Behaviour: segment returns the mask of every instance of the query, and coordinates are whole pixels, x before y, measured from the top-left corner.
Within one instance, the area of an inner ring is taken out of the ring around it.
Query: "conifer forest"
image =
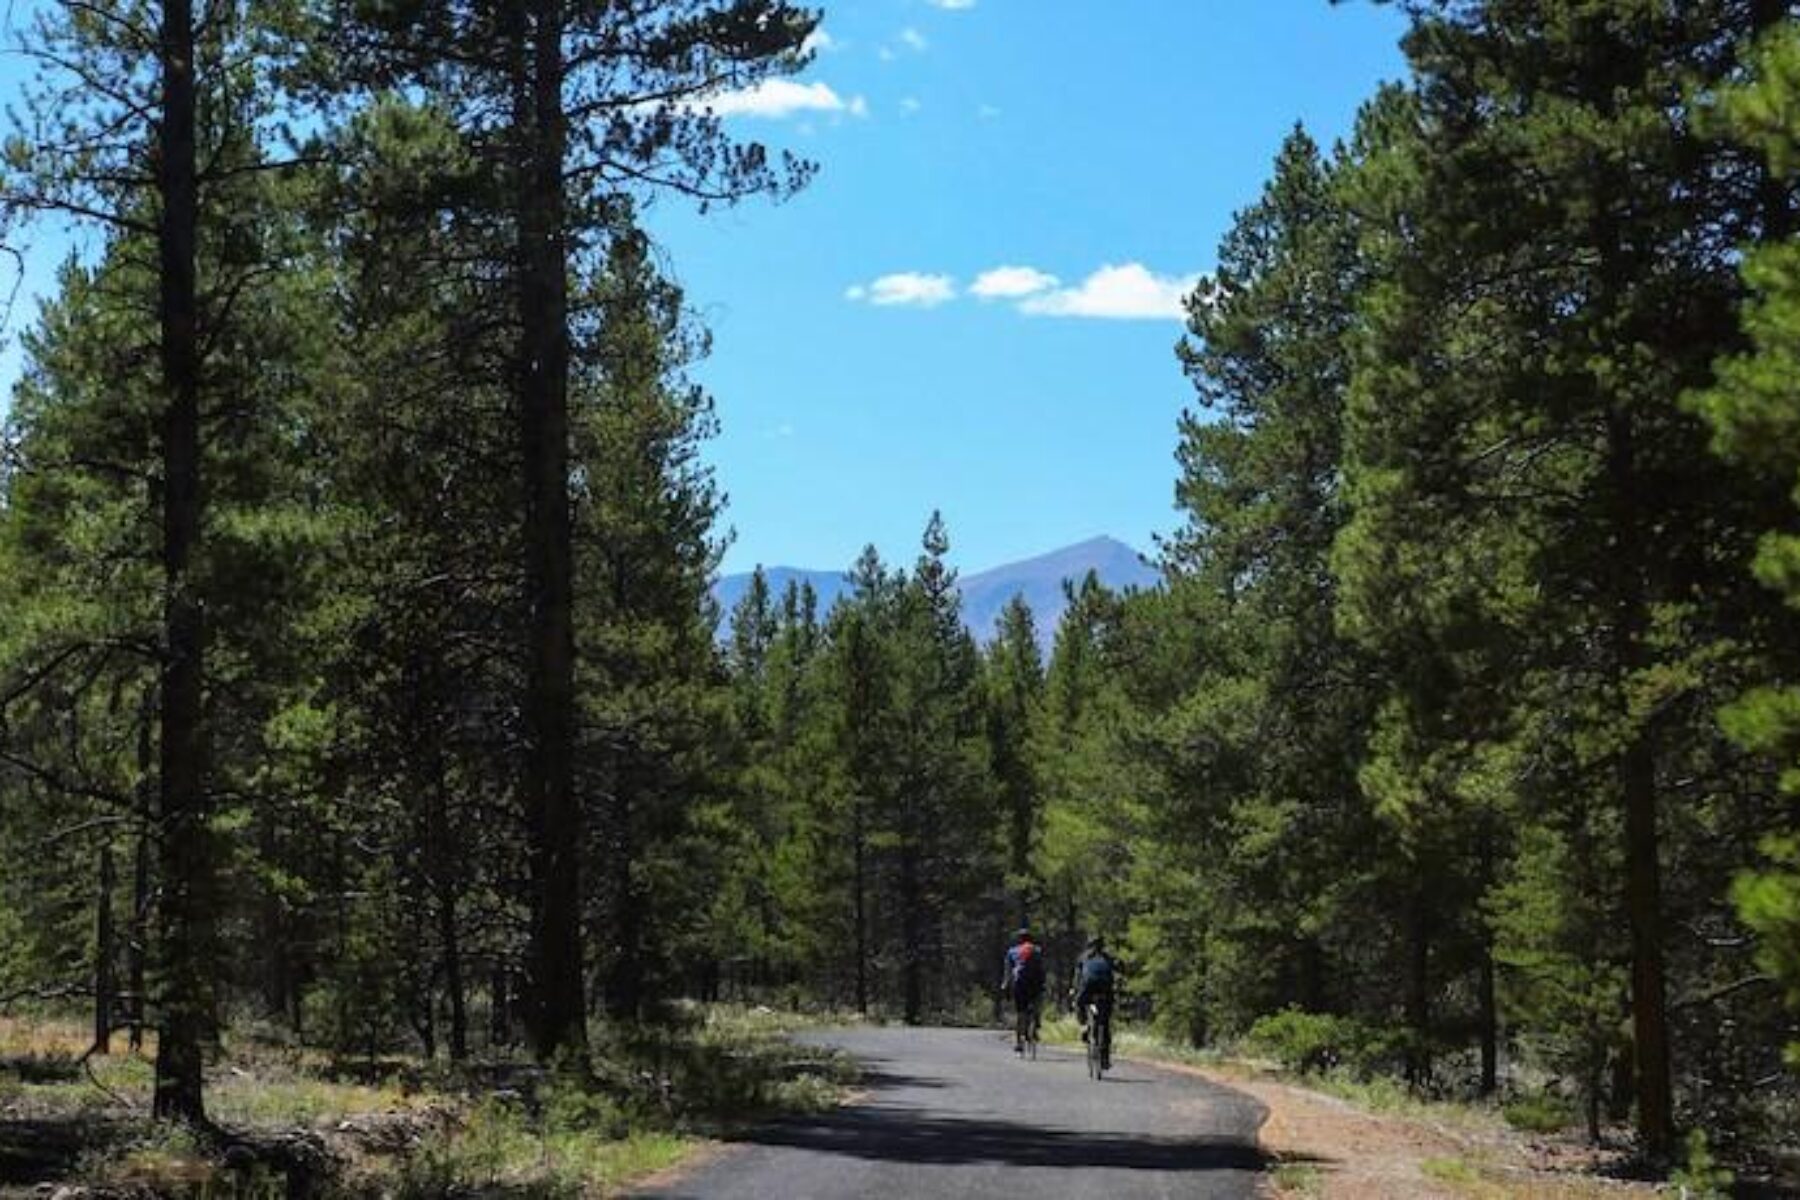
[[[1000,956],[1019,925],[1042,939],[1058,997],[1087,937],[1103,933],[1119,958],[1122,1021],[1185,1048],[1257,1047],[1294,1067],[1391,1080],[1420,1098],[1551,1107],[1576,1137],[1622,1138],[1651,1170],[1709,1155],[1770,1179],[1800,1156],[1800,17],[1773,0],[1404,0],[1406,75],[1365,98],[1351,136],[1328,144],[1296,125],[1189,298],[1165,368],[1190,398],[1160,462],[1175,508],[1143,589],[1072,579],[1055,628],[1017,598],[990,630],[965,627],[950,521],[921,501],[917,544],[866,548],[834,602],[760,572],[728,608],[714,594],[729,533],[713,396],[693,378],[711,338],[645,219],[651,205],[711,211],[783,201],[835,168],[745,139],[706,99],[803,70],[821,12],[770,0],[40,0],[0,164],[0,244],[85,229],[38,312],[10,316],[24,359],[0,442],[0,1021],[78,1020],[83,1064],[138,1055],[144,1121],[211,1131],[232,1124],[212,1103],[231,1048],[259,1041],[345,1062],[411,1062],[442,1073],[535,1069],[605,1090],[610,1055],[713,1004],[927,1026],[997,1024]]]

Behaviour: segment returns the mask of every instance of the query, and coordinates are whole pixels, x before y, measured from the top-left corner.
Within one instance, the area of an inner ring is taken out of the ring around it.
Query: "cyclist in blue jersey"
[[[1074,1005],[1078,1020],[1084,1027],[1082,1040],[1086,1042],[1097,1033],[1101,1040],[1100,1048],[1102,1069],[1110,1069],[1112,1015],[1116,993],[1116,963],[1106,952],[1104,939],[1097,935],[1087,941],[1086,950],[1076,970]],[[1094,1019],[1091,1028],[1088,1020],[1091,1006]]]

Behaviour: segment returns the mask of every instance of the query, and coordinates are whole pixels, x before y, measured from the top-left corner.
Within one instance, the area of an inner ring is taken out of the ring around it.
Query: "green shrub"
[[[1578,1115],[1568,1099],[1545,1091],[1523,1095],[1505,1104],[1502,1111],[1505,1120],[1513,1128],[1532,1133],[1553,1133],[1568,1127],[1576,1121]]]
[[[1397,1059],[1399,1042],[1393,1034],[1357,1019],[1290,1009],[1259,1019],[1251,1028],[1245,1041],[1253,1051],[1273,1058],[1289,1069],[1310,1075],[1346,1068],[1358,1074],[1370,1074],[1391,1065]]]
[[[1671,1174],[1669,1182],[1676,1195],[1685,1200],[1726,1200],[1735,1177],[1732,1172],[1719,1166],[1713,1156],[1705,1134],[1699,1130],[1694,1130],[1686,1138],[1684,1164]]]

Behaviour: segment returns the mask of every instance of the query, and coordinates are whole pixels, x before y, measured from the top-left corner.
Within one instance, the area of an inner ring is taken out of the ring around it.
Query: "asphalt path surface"
[[[805,1040],[841,1048],[864,1064],[863,1084],[853,1102],[822,1116],[782,1120],[750,1131],[720,1156],[644,1195],[673,1200],[821,1200],[832,1197],[1034,1198],[1069,1197],[1121,1200],[1143,1197],[1243,1198],[1254,1197],[1262,1163],[1255,1136],[1267,1113],[1257,1101],[1188,1075],[1121,1059],[1101,1082],[1090,1081],[1081,1055],[1044,1046],[1035,1062],[1014,1058],[1010,1034],[987,1030],[880,1028],[809,1034]]]

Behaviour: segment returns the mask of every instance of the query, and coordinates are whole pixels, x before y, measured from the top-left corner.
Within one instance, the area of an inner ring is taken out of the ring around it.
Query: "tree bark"
[[[110,1054],[114,1007],[116,999],[114,921],[113,917],[116,876],[111,840],[102,841],[99,853],[99,876],[95,915],[94,999],[94,1032],[93,1053],[101,1055]]]
[[[524,717],[526,756],[523,775],[531,882],[531,926],[529,943],[530,1017],[533,1049],[540,1061],[586,1050],[580,931],[580,878],[581,816],[574,789],[574,642],[572,618],[573,552],[568,488],[569,470],[567,391],[569,354],[565,196],[566,131],[563,104],[562,14],[560,0],[530,0],[524,11],[514,115],[523,151],[518,183],[520,362],[519,426],[525,498],[525,587],[529,614]]]
[[[869,1005],[868,954],[866,904],[867,882],[867,855],[864,802],[859,795],[853,799],[853,854],[854,860],[853,903],[856,1005],[859,1015],[867,1016]]]
[[[1498,1038],[1498,1020],[1495,965],[1492,938],[1484,937],[1480,958],[1478,987],[1480,1054],[1479,1094],[1484,1097],[1493,1095],[1497,1090]]]
[[[129,1021],[130,1025],[128,1047],[133,1053],[142,1049],[146,1008],[145,995],[146,981],[145,962],[149,934],[150,898],[149,864],[150,860],[149,834],[140,828],[134,851],[132,917],[126,952]],[[146,729],[142,742],[147,755],[148,734]]]
[[[1414,1088],[1424,1086],[1430,1070],[1429,1051],[1430,1000],[1429,991],[1430,933],[1429,898],[1425,887],[1421,885],[1414,892],[1408,930],[1408,977],[1406,995],[1406,1013],[1409,1036],[1406,1058],[1407,1081]]]
[[[128,1048],[135,1053],[142,1049],[144,1024],[146,1016],[146,961],[150,935],[151,899],[150,875],[151,829],[155,808],[154,746],[152,725],[155,715],[155,691],[147,688],[140,708],[136,754],[137,779],[134,796],[137,830],[134,853],[132,910],[126,952],[126,963],[130,1030]]]
[[[1630,922],[1632,949],[1632,1014],[1638,1129],[1643,1152],[1654,1161],[1667,1161],[1674,1145],[1671,1073],[1662,936],[1660,871],[1653,755],[1646,736],[1639,732],[1625,752],[1620,771],[1626,811],[1627,870],[1626,899]]]
[[[428,797],[428,840],[441,958],[449,1008],[449,1052],[452,1062],[465,1061],[468,1051],[466,1000],[457,911],[457,873],[450,867],[455,853],[449,840],[445,771],[441,752],[433,750],[433,782]]]
[[[1641,724],[1628,732],[1628,741],[1617,763],[1617,780],[1624,817],[1626,875],[1625,900],[1630,930],[1632,1017],[1637,1128],[1642,1152],[1653,1161],[1668,1161],[1674,1146],[1671,1070],[1664,963],[1655,752],[1650,728]],[[1620,719],[1630,721],[1628,691],[1633,675],[1644,667],[1648,615],[1642,571],[1632,553],[1640,544],[1635,443],[1629,415],[1615,410],[1608,422],[1608,474],[1613,496],[1613,523],[1620,562],[1615,569],[1613,665]]]
[[[636,845],[633,830],[633,814],[628,781],[623,771],[615,769],[611,773],[613,800],[611,814],[614,830],[609,861],[611,874],[612,912],[615,951],[605,989],[606,1006],[610,1015],[617,1020],[633,1020],[641,1014],[643,998],[643,911],[631,874]]]
[[[160,700],[159,874],[162,888],[158,924],[160,1015],[153,1107],[156,1117],[204,1123],[202,1047],[211,1016],[209,936],[211,863],[206,792],[207,752],[203,710],[204,612],[192,570],[202,515],[199,397],[195,39],[191,0],[163,0],[159,50],[162,93],[158,143],[160,356],[165,405],[162,422],[164,614]]]
[[[899,854],[899,874],[901,914],[903,1018],[907,1025],[918,1025],[922,1019],[923,998],[922,979],[922,901],[917,858],[918,850],[911,837],[904,835]]]
[[[490,974],[490,1004],[488,1041],[490,1048],[510,1045],[512,1041],[512,1027],[510,1013],[510,986],[508,972],[503,964],[494,964]]]

